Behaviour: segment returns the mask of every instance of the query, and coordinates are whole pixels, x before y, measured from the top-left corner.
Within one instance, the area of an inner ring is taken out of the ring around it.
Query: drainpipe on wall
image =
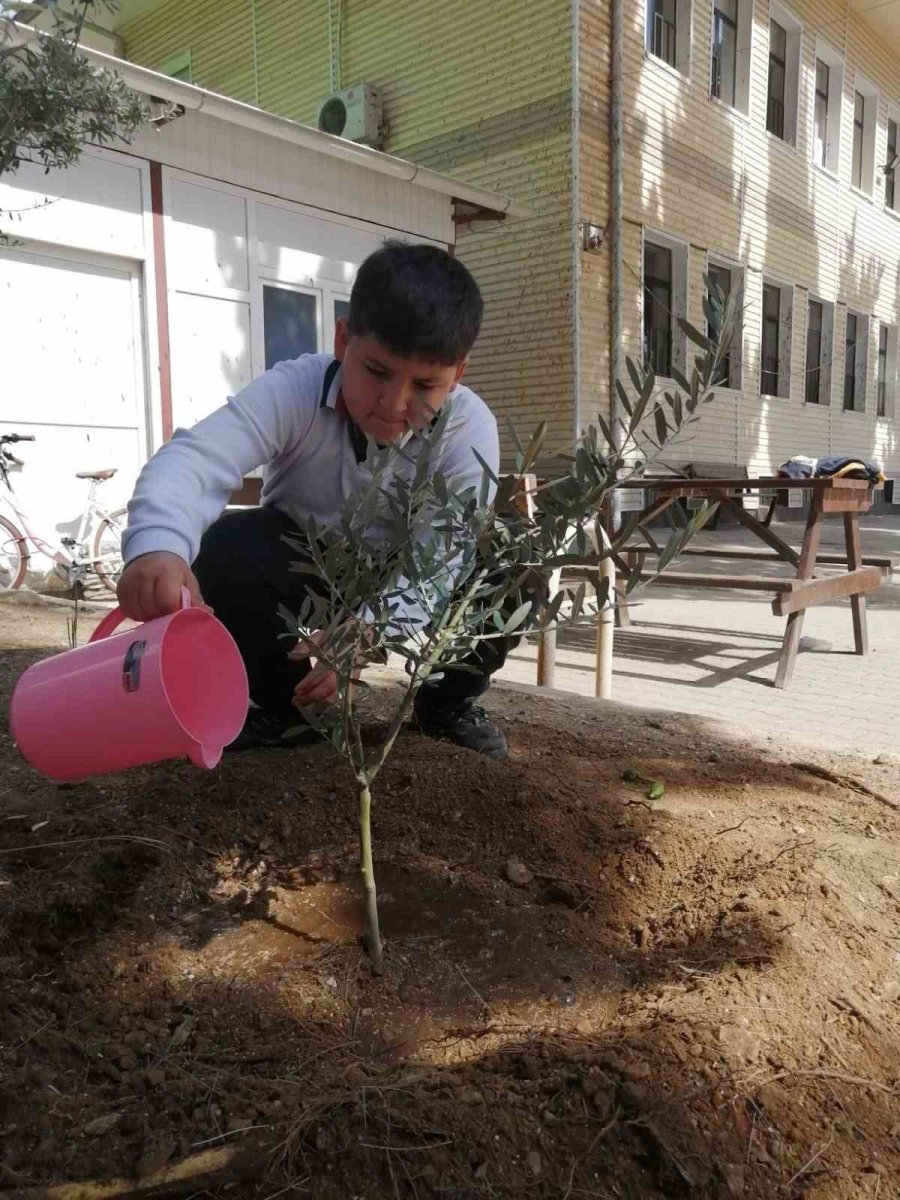
[[[624,25],[623,0],[612,0],[611,10],[610,83],[611,210],[611,275],[610,322],[610,424],[616,450],[622,448],[620,427],[621,405],[615,383],[621,376],[622,351],[623,257],[622,237],[623,223],[623,156],[622,137],[623,57]],[[621,497],[614,491],[611,514],[613,531],[619,527],[621,516]]]
[[[580,396],[581,370],[581,326],[580,281],[582,245],[580,214],[580,0],[572,0],[572,48],[571,142],[572,166],[571,177],[572,199],[572,332],[573,340],[574,440],[578,439],[582,431]]]
[[[254,102],[258,107],[260,94],[259,83],[258,33],[257,30],[257,21],[256,0],[250,0],[253,53],[254,95]]]
[[[328,0],[328,21],[330,72],[330,89],[332,93],[342,89],[342,72],[341,68],[342,48],[341,44],[342,38],[343,8],[342,0]],[[335,22],[335,8],[337,12],[337,18]]]

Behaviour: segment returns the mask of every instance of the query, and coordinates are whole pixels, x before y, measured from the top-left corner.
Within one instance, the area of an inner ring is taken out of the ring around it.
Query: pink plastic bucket
[[[102,621],[86,645],[39,662],[25,672],[16,686],[11,705],[11,729],[20,751],[35,768],[56,781],[73,781],[138,765],[187,756],[198,766],[212,769],[220,760],[223,748],[235,739],[244,724],[248,705],[248,679],[237,646],[227,630],[211,613],[190,606],[190,594],[183,588],[181,611],[110,636],[125,618],[118,608]]]

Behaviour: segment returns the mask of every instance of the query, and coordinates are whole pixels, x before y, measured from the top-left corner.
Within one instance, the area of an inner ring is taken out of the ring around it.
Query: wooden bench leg
[[[626,628],[630,626],[630,613],[627,596],[624,591],[624,585],[627,580],[627,576],[618,576],[615,580],[616,590],[615,613],[615,626],[619,628]],[[638,557],[632,552],[623,552],[622,557],[630,571],[635,565]]]
[[[555,627],[543,631],[540,635],[538,646],[537,669],[537,686],[555,687],[555,676],[557,631]]]
[[[868,654],[867,612],[865,595],[857,595],[851,597],[855,650],[858,655]],[[861,547],[858,512],[849,512],[844,514],[844,524],[848,569],[855,570],[861,566]]]
[[[788,616],[781,654],[775,681],[775,687],[782,689],[787,687],[791,680],[802,634],[805,611],[801,609]],[[820,496],[813,497],[797,572],[797,579],[808,579],[812,578],[821,538],[822,516]]]
[[[556,650],[557,642],[557,630],[555,626],[541,631],[538,643],[537,666],[537,686],[555,687]],[[551,573],[548,583],[546,602],[550,602],[558,595],[561,584],[561,568]]]

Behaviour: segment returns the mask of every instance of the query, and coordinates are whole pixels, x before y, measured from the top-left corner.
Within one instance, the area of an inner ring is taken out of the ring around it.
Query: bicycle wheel
[[[106,588],[115,593],[124,566],[121,551],[121,540],[126,526],[127,510],[122,509],[110,514],[99,523],[95,534],[92,550],[94,569],[99,579]]]
[[[14,590],[20,588],[25,580],[27,570],[28,556],[24,534],[5,518],[0,515],[0,590]]]

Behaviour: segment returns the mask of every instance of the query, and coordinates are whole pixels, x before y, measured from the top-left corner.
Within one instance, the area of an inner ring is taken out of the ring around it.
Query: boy
[[[296,650],[289,654],[279,603],[297,612],[305,593],[304,577],[290,570],[299,555],[285,541],[311,513],[322,526],[337,522],[342,504],[364,481],[367,438],[383,444],[417,434],[451,395],[454,408],[440,443],[440,467],[456,489],[481,485],[482,471],[473,449],[497,472],[499,456],[496,421],[482,399],[459,383],[481,324],[482,300],[474,279],[460,262],[436,247],[389,242],[362,264],[351,294],[349,317],[336,323],[334,355],[308,355],[278,364],[189,431],[179,430],[142,470],[129,509],[129,521],[123,544],[126,566],[117,589],[122,610],[134,620],[147,620],[177,610],[183,585],[197,603],[207,603],[234,636],[247,668],[253,705],[233,749],[296,744],[310,731],[284,736],[301,722],[296,708],[337,698],[334,674]],[[466,661],[479,672],[446,670],[442,679],[420,690],[414,709],[421,731],[501,759],[507,753],[504,735],[475,702],[504,660],[508,646],[500,639],[484,641]],[[249,471],[264,466],[261,508],[221,513]]]

